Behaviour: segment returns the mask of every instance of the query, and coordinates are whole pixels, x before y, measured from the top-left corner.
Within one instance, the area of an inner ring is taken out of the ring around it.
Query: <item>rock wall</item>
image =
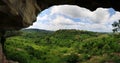
[[[2,47],[0,43],[0,63],[20,63],[15,61],[9,60],[7,60],[2,51]]]
[[[4,3],[0,3],[0,29],[6,30],[19,29],[26,27],[28,27],[29,25],[33,25],[32,24],[36,19],[36,15],[37,17],[38,12],[40,12],[40,10],[36,3],[36,0],[0,0],[0,2],[2,2]]]
[[[0,63],[2,62],[2,56],[3,52],[2,54],[2,48],[0,43]]]

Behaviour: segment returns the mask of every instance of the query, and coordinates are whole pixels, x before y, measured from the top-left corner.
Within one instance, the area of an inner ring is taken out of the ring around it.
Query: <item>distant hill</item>
[[[27,38],[42,38],[55,32],[53,31],[46,30],[38,29],[30,28],[32,29],[24,29],[20,30],[22,33],[22,37]]]
[[[48,33],[52,33],[53,31],[40,29],[30,28],[28,29],[23,29],[20,31],[27,32],[41,32]]]

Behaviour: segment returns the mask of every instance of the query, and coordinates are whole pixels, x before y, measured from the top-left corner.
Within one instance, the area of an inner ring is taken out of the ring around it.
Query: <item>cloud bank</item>
[[[35,22],[33,26],[30,26],[30,28],[36,28],[50,30],[66,29],[72,29],[87,30],[91,31],[104,32],[110,32],[112,30],[112,26],[111,25],[114,21],[118,21],[120,18],[120,12],[114,11],[114,10],[110,8],[106,9],[108,8],[98,8],[94,11],[92,11],[88,10],[88,9],[73,5],[57,5],[59,6],[55,6],[48,8],[50,9],[45,9],[48,11],[43,11],[37,18],[37,22]]]

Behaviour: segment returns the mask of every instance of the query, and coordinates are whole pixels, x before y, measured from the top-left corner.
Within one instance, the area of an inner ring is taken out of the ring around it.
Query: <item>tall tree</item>
[[[117,22],[115,22],[111,25],[114,27],[113,31],[114,33],[119,31],[120,27],[120,20]]]

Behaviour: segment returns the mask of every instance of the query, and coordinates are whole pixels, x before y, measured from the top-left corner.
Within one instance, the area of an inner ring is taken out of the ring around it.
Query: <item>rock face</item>
[[[65,4],[78,5],[78,6],[87,8],[93,11],[94,10],[96,10],[96,8],[101,7],[106,8],[110,8],[111,7],[115,9],[116,11],[120,11],[120,7],[119,9],[120,3],[119,5],[120,1],[118,0],[37,0],[37,2],[40,8],[41,6],[41,9],[44,9],[53,5]]]
[[[20,63],[15,61],[9,60],[7,60],[2,51],[2,47],[0,43],[0,63]]]
[[[40,9],[39,8],[37,5],[35,0],[0,0],[0,29],[5,30],[18,29],[22,28],[27,27],[33,23],[36,19],[36,17]]]
[[[0,0],[0,29],[5,30],[14,30],[19,29],[30,26],[36,19],[37,14],[41,11],[39,10],[43,10],[49,7],[54,5],[65,4],[77,5],[81,7],[85,7],[91,10],[94,10],[99,7],[110,8],[108,7],[113,7],[115,10],[120,11],[120,7],[119,9],[120,3],[119,5],[120,1],[118,0]]]

